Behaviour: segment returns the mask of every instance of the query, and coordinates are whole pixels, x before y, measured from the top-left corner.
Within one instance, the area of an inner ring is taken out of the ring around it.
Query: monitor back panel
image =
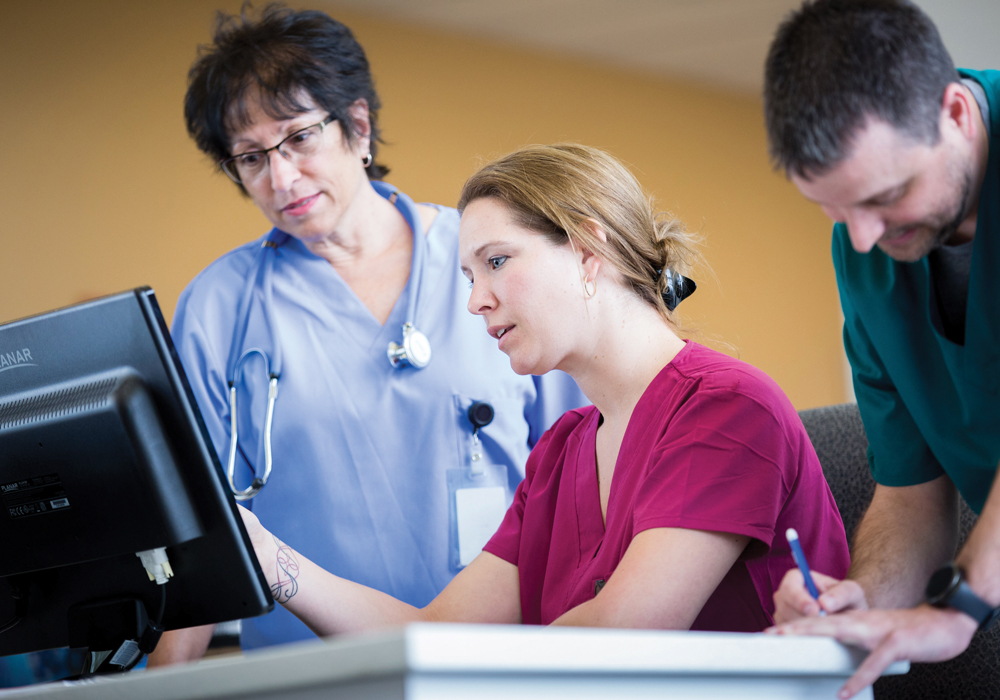
[[[0,575],[13,575],[29,589],[28,614],[18,626],[0,635],[0,655],[68,645],[67,611],[73,604],[110,597],[133,597],[142,600],[152,617],[159,610],[161,590],[148,577],[134,552],[119,550],[163,540],[175,575],[166,585],[165,628],[172,629],[260,615],[272,609],[273,602],[152,291],[144,288],[0,326],[0,405],[15,405],[8,399],[80,383],[82,377],[140,377],[144,395],[153,407],[177,468],[171,488],[145,488],[138,478],[132,492],[93,465],[93,478],[83,487],[80,474],[90,468],[85,453],[75,462],[64,444],[58,459],[46,460],[44,440],[57,440],[67,429],[53,431],[58,415],[28,427],[17,425],[0,418],[0,506],[0,541],[11,541],[5,552],[15,561],[27,553],[19,570],[8,562],[0,570]],[[114,434],[115,412],[92,409],[63,422],[79,433],[67,438],[89,455],[117,447],[87,442],[87,432]],[[102,484],[111,494],[99,536],[114,542],[113,528],[120,527],[123,535],[117,548],[101,545],[83,521],[83,503],[92,509],[101,496]],[[155,495],[151,512],[158,513],[155,493],[166,494],[174,518],[150,517],[137,502]],[[0,626],[14,615],[14,603],[4,579],[0,578]],[[17,552],[18,532],[33,550],[46,541],[46,553]],[[25,460],[30,440],[44,443],[33,458]],[[23,532],[47,531],[45,538],[28,538]],[[160,534],[149,536],[159,523]]]

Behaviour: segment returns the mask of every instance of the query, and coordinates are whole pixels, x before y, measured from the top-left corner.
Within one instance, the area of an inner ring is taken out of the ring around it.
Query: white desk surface
[[[835,697],[835,692],[866,655],[826,638],[723,633],[620,630],[487,625],[415,624],[405,628],[296,644],[178,666],[72,683],[48,684],[0,692],[2,700],[51,698],[55,700],[161,700],[243,698],[501,698],[662,697],[707,698],[735,697],[784,698]],[[906,673],[910,665],[904,661],[891,667],[887,673]]]

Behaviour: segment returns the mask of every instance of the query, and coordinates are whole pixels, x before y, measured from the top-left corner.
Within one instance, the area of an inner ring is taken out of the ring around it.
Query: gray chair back
[[[867,438],[856,404],[841,404],[803,411],[799,414],[815,449],[844,522],[850,543],[876,487],[867,463]],[[1000,697],[1000,622],[987,633],[977,633],[968,649],[956,658],[939,664],[912,664],[910,673],[902,676],[883,677],[874,686],[875,700],[976,700]],[[976,520],[976,516],[962,499],[959,548],[965,541]]]

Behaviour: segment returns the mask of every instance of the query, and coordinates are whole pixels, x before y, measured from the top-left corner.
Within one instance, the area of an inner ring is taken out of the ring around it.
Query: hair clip
[[[678,304],[696,291],[697,287],[696,283],[692,280],[668,268],[665,270],[658,270],[657,274],[664,274],[668,280],[662,295],[663,300],[669,311],[674,311]]]

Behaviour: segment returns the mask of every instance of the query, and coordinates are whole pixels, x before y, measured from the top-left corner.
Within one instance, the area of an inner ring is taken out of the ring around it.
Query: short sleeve
[[[513,501],[496,532],[482,549],[516,566],[518,563],[522,528],[530,475],[533,473],[531,461],[531,457],[529,456],[527,476],[521,482],[516,489]]]
[[[225,370],[218,355],[220,350],[214,347],[201,319],[190,305],[189,287],[180,297],[175,311],[171,332],[171,336],[181,360],[184,371],[221,464],[225,468],[230,438],[228,397],[226,380],[223,374]],[[237,459],[236,483],[249,483],[253,476],[245,460]]]
[[[877,350],[853,301],[847,280],[847,265],[843,255],[853,253],[843,250],[847,236],[846,229],[839,231],[835,228],[833,250],[838,286],[844,317],[843,337],[845,350],[850,363],[856,399],[869,442],[868,453],[869,466],[876,482],[888,486],[906,486],[929,482],[945,473],[934,456],[904,402]]]
[[[634,511],[634,532],[663,527],[707,530],[749,536],[770,549],[779,516],[798,468],[798,459],[781,421],[777,419],[770,407],[779,390],[754,377],[735,378],[731,385],[697,389],[672,417],[650,458],[648,471],[640,488]]]
[[[514,499],[497,531],[482,549],[514,565],[518,565],[525,510],[533,482],[541,467],[546,464],[550,465],[557,457],[549,452],[561,452],[560,440],[554,438],[560,426],[566,427],[575,422],[561,419],[549,430],[544,433],[529,455],[526,466],[526,475],[515,491]]]

